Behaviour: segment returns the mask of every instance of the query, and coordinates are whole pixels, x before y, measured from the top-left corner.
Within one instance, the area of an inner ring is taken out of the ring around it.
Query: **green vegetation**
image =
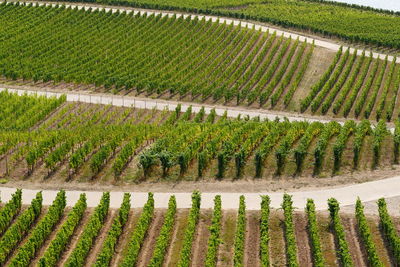
[[[2,265],[27,266],[32,263],[36,266],[50,266],[72,264],[76,266],[83,264],[93,266],[133,266],[144,263],[153,266],[165,266],[174,252],[180,255],[180,265],[197,263],[210,267],[224,260],[224,255],[232,257],[232,266],[247,266],[251,261],[261,266],[271,266],[284,256],[287,266],[299,266],[306,263],[318,266],[324,266],[333,260],[326,257],[327,249],[344,266],[353,266],[352,258],[365,260],[369,265],[379,267],[388,262],[396,262],[399,254],[399,238],[394,222],[389,213],[384,199],[378,200],[379,218],[364,213],[364,207],[358,198],[355,204],[355,215],[339,212],[339,202],[335,199],[329,199],[328,204],[329,211],[317,211],[313,199],[308,199],[304,214],[295,207],[290,195],[284,193],[281,208],[271,208],[269,196],[260,196],[261,204],[259,211],[252,211],[252,215],[261,216],[259,221],[246,220],[246,207],[244,195],[239,197],[237,215],[231,221],[237,227],[224,227],[221,195],[215,196],[212,221],[201,227],[196,222],[204,211],[200,209],[201,201],[200,192],[194,191],[192,195],[192,206],[184,235],[175,235],[175,223],[189,214],[178,210],[174,194],[169,197],[168,209],[157,209],[157,215],[155,214],[153,193],[149,193],[148,202],[140,209],[136,208],[131,210],[129,193],[124,193],[120,209],[112,207],[116,214],[112,218],[108,216],[110,199],[109,193],[104,193],[98,206],[93,209],[86,209],[86,197],[83,193],[70,211],[64,210],[67,201],[65,192],[61,190],[55,198],[51,206],[41,208],[42,194],[38,193],[31,206],[19,214],[17,220],[13,221],[1,238]],[[232,235],[232,247],[226,251],[221,245],[221,237],[226,234]],[[270,220],[282,220],[283,233],[278,236],[271,232],[276,230]],[[270,238],[279,243],[286,244],[286,253],[277,254]],[[342,221],[354,220],[357,231],[349,231]],[[319,223],[329,214],[331,219],[331,227],[320,227]],[[303,218],[307,220],[307,235],[299,230],[297,223],[301,224]],[[182,241],[184,245],[180,251],[169,249],[173,243]],[[302,242],[309,242],[311,249],[310,259],[301,256],[308,250]],[[259,227],[259,238],[248,233],[254,231],[252,227]],[[132,211],[141,213],[136,220],[129,215]],[[54,227],[62,216],[66,217],[60,227]],[[336,242],[326,240],[333,232]],[[354,242],[360,242],[355,246],[360,246],[366,253],[354,248]],[[159,215],[163,218],[160,222],[154,218]],[[123,227],[133,223],[130,230]],[[126,230],[131,234],[122,234],[122,229]],[[205,255],[199,255],[199,251],[207,251]],[[19,189],[14,195],[22,196]],[[81,220],[85,212],[88,219]],[[381,226],[381,231],[371,230]],[[77,234],[72,243],[72,233]],[[254,254],[254,249],[259,249],[260,253]],[[31,212],[38,214],[31,217]],[[386,243],[381,243],[381,237]]]
[[[235,0],[231,1],[225,0],[202,0],[198,1],[168,0],[97,0],[96,2],[100,4],[119,5],[155,9],[180,10],[185,11],[219,15],[256,20],[270,23],[306,31],[310,30],[316,33],[328,36],[335,36],[351,42],[362,42],[375,45],[400,48],[400,33],[399,29],[400,17],[394,12],[386,12],[358,6],[354,5],[352,6],[340,3],[331,3],[319,0],[271,0],[267,1],[257,0]],[[78,2],[94,2],[88,0],[75,0]]]
[[[87,206],[86,201],[86,194],[81,194],[79,199],[75,205],[72,210],[68,215],[66,221],[62,225],[60,229],[46,250],[43,256],[39,261],[38,266],[43,267],[54,266],[60,258],[62,253],[64,252],[71,239],[71,238],[83,216]]]
[[[235,267],[245,266],[244,265],[243,261],[244,257],[245,241],[246,229],[246,225],[247,221],[246,214],[246,207],[245,200],[244,196],[240,196],[239,210],[238,211],[237,222],[235,235],[234,248],[234,252],[233,263]]]
[[[154,212],[154,201],[153,194],[149,192],[147,203],[144,205],[143,210],[137,223],[135,226],[135,230],[130,238],[128,249],[128,251],[121,264],[121,266],[125,267],[129,266],[133,266],[137,263],[139,253],[143,243],[144,239],[152,221],[153,216]]]
[[[193,242],[197,224],[199,219],[200,213],[201,197],[200,192],[196,191],[192,193],[192,206],[189,215],[188,224],[186,228],[184,237],[183,246],[180,253],[180,258],[177,266],[181,267],[190,266],[191,261],[192,249]]]
[[[308,219],[308,225],[307,227],[310,240],[312,254],[314,266],[321,267],[325,266],[325,262],[324,257],[322,251],[321,241],[320,234],[318,229],[318,225],[315,205],[313,200],[308,198],[306,206],[306,211]]]
[[[293,175],[299,176],[312,172],[316,176],[343,174],[352,170],[377,169],[381,166],[395,164],[399,153],[398,131],[391,133],[382,119],[374,128],[365,120],[358,124],[351,120],[347,121],[342,127],[338,122],[323,123],[315,122],[263,121],[258,118],[249,119],[248,117],[232,119],[216,116],[215,111],[206,116],[204,109],[193,115],[191,110],[182,112],[179,105],[174,112],[125,108],[97,105],[90,105],[67,103],[53,112],[51,116],[37,124],[34,130],[0,131],[0,155],[6,166],[6,175],[8,179],[18,178],[16,174],[25,173],[25,177],[34,177],[39,170],[47,171],[46,178],[61,177],[67,181],[84,177],[91,180],[105,177],[117,181],[128,181],[127,174],[132,181],[137,182],[159,176],[166,180],[171,178],[184,180],[188,177],[192,179],[210,178],[225,179],[231,176],[236,179],[253,177],[258,178],[274,175],[285,177]],[[360,157],[362,152],[368,153],[370,157]],[[354,153],[347,153],[350,147]],[[370,142],[373,146],[368,146],[366,142]]]
[[[335,236],[336,242],[338,245],[338,250],[337,252],[339,256],[339,260],[342,266],[350,267],[354,265],[350,252],[349,248],[348,241],[346,240],[344,227],[341,220],[339,213],[340,208],[339,203],[336,199],[332,198],[328,202],[329,210],[331,221],[331,225],[333,232]]]
[[[151,260],[148,266],[154,267],[157,266],[162,266],[168,247],[170,243],[175,223],[176,205],[176,201],[175,196],[171,196],[168,205],[168,209],[164,219],[164,222],[161,228],[159,236],[157,238]]]
[[[293,220],[293,204],[292,197],[285,193],[283,199],[282,208],[284,212],[284,232],[286,243],[286,247],[287,265],[291,267],[298,267],[299,263],[297,257],[297,250],[296,239],[295,228]]]
[[[114,220],[110,230],[109,231],[101,249],[98,255],[94,266],[99,267],[103,266],[104,267],[110,266],[111,261],[114,255],[115,250],[115,246],[117,245],[118,240],[124,229],[124,227],[128,219],[129,214],[131,205],[130,200],[130,193],[125,193],[122,203],[117,215]]]
[[[71,83],[101,86],[114,93],[132,91],[150,96],[175,95],[201,101],[212,99],[216,101],[244,103],[258,102],[263,106],[270,98],[273,106],[282,98],[292,81],[298,82],[303,78],[297,75],[298,69],[306,68],[313,49],[308,44],[252,29],[208,21],[174,16],[149,15],[140,13],[134,14],[125,12],[87,11],[62,7],[39,7],[21,4],[0,4],[0,35],[6,36],[0,45],[0,75],[12,80],[20,79],[37,82]],[[18,35],[18,40],[10,37]],[[46,37],[50,31],[51,39]],[[99,24],[103,27],[91,27]]]
[[[94,242],[102,227],[109,210],[110,196],[109,192],[104,192],[99,204],[90,218],[83,232],[80,236],[78,242],[72,252],[69,256],[67,261],[64,265],[69,267],[76,266],[82,266],[85,264],[85,260]]]
[[[328,69],[320,79],[311,89],[309,93],[300,103],[301,112],[305,112],[309,108],[313,114],[320,112],[324,115],[331,111],[334,115],[339,115],[345,117],[349,116],[358,118],[362,117],[368,119],[372,117],[378,121],[381,119],[391,121],[393,117],[398,117],[399,115],[395,109],[395,104],[397,97],[400,79],[400,64],[396,64],[394,60],[390,65],[387,58],[383,61],[380,59],[374,59],[371,54],[367,57],[363,51],[362,56],[356,57],[356,53],[350,54],[348,49],[346,52],[339,50],[332,63]]]
[[[210,267],[216,266],[217,265],[217,261],[218,249],[221,242],[220,233],[221,233],[222,215],[222,208],[221,197],[222,196],[218,195],[214,198],[214,208],[212,222],[210,228],[210,236],[208,241],[206,258],[205,262],[205,266]]]

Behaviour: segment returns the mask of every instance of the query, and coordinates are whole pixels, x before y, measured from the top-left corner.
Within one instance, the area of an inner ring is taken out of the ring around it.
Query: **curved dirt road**
[[[323,189],[308,191],[297,191],[292,193],[287,192],[293,196],[293,206],[299,209],[303,209],[308,198],[314,199],[318,211],[327,209],[327,200],[331,197],[336,198],[341,204],[341,206],[349,206],[353,205],[359,196],[363,202],[374,201],[382,197],[389,198],[400,196],[400,190],[398,189],[400,184],[400,176],[396,176],[391,178],[359,184],[341,187],[342,188]],[[239,202],[239,196],[244,195],[246,199],[246,205],[248,210],[256,210],[260,209],[260,195],[269,195],[271,199],[271,207],[275,208],[279,208],[283,197],[283,192],[243,193],[212,193],[202,192],[202,208],[212,208],[215,195],[221,195],[223,209],[237,209]],[[191,204],[191,192],[183,193],[178,193],[170,192],[168,193],[155,193],[155,205],[159,208],[167,208],[168,204],[168,200],[171,195],[175,195],[177,199],[177,204],[178,208],[189,208]],[[68,200],[66,205],[71,206],[78,200],[80,193],[86,192],[89,207],[95,207],[101,198],[102,192],[96,191],[66,191]],[[132,191],[132,207],[137,208],[142,207],[147,199],[147,192],[136,192]],[[111,201],[110,206],[117,209],[120,205],[123,197],[123,192],[112,191],[111,194]],[[16,188],[0,187],[0,195],[3,202],[8,201],[11,197]],[[23,189],[23,204],[29,204],[39,190]],[[50,205],[57,193],[55,190],[43,190],[44,205]]]

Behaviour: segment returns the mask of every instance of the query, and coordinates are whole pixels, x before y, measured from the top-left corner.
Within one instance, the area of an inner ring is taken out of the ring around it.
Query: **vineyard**
[[[341,3],[325,3],[320,0],[271,0],[267,1],[255,0],[236,0],[232,1],[224,0],[201,0],[197,1],[189,0],[103,0],[94,1],[90,0],[76,0],[73,2],[84,2],[113,5],[138,7],[152,9],[180,10],[189,12],[211,14],[260,21],[298,30],[309,31],[328,37],[337,37],[349,42],[364,43],[377,46],[389,47],[398,50],[400,47],[400,34],[398,25],[400,21],[399,12],[382,11],[364,7],[356,6],[349,7]]]
[[[249,179],[270,179],[276,177],[323,177],[390,168],[398,163],[400,150],[400,123],[396,123],[395,131],[391,133],[383,120],[373,127],[367,119],[359,123],[349,120],[343,126],[336,122],[325,123],[291,122],[286,120],[262,121],[258,118],[217,116],[214,110],[207,116],[202,108],[198,113],[193,113],[191,109],[182,112],[179,105],[174,111],[163,111],[139,109],[71,102],[65,102],[44,119],[27,130],[17,130],[9,129],[1,131],[1,151],[0,168],[2,176],[12,181],[25,180],[53,182],[85,181],[109,183],[115,181],[123,182],[178,181],[197,181]],[[11,93],[4,91],[0,96],[14,98],[19,98]],[[58,104],[63,101],[63,97],[51,100]],[[35,96],[23,96],[23,98],[42,99]]]
[[[357,56],[349,53],[349,50],[344,51],[340,50],[335,57],[331,65],[325,73],[317,83],[313,85],[308,94],[300,103],[301,113],[309,109],[312,113],[331,114],[334,116],[362,118],[374,120],[378,121],[382,119],[389,122],[397,119],[400,115],[398,112],[398,94],[400,87],[400,65],[394,62],[390,62],[386,59],[373,59],[371,53],[369,56],[364,52],[362,56]]]
[[[238,210],[221,210],[221,196],[215,196],[213,209],[201,209],[201,194],[195,190],[192,195],[192,205],[190,209],[179,209],[174,195],[170,197],[167,210],[155,208],[154,194],[149,193],[143,208],[131,209],[131,202],[135,200],[135,196],[125,192],[119,209],[110,208],[110,194],[104,192],[96,208],[87,207],[86,195],[82,194],[72,207],[66,207],[66,193],[60,190],[49,207],[42,206],[43,197],[40,191],[28,206],[22,205],[22,190],[17,190],[9,201],[0,206],[0,265],[5,266],[175,266],[337,266],[395,266],[399,259],[399,236],[396,225],[398,218],[390,215],[385,199],[379,199],[375,213],[380,216],[366,214],[360,199],[355,200],[354,212],[340,212],[340,204],[336,199],[330,198],[327,204],[328,211],[317,211],[313,200],[309,198],[304,211],[293,206],[291,195],[285,194],[280,209],[270,208],[270,198],[264,195],[260,197],[260,210],[246,210],[246,199],[241,195]]]
[[[209,20],[178,16],[148,15],[144,12],[140,13],[82,10],[75,8],[40,6],[29,4],[1,3],[0,8],[0,37],[0,75],[7,79],[21,82],[25,84],[36,83],[63,85],[67,84],[86,85],[94,90],[107,92],[192,101],[240,104],[274,107],[279,103],[286,106],[290,103],[306,71],[313,55],[314,45],[277,35],[276,32],[262,32],[258,30],[219,23],[214,23]]]

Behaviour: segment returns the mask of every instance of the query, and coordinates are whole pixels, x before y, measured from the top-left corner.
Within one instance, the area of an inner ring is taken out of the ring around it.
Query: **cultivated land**
[[[4,23],[19,10],[26,15],[21,19],[35,28],[34,32],[16,35],[26,24],[12,24],[8,33],[11,38],[2,44],[5,52],[2,58],[4,84],[60,89],[90,90],[95,92],[120,94],[180,101],[235,106],[239,105],[252,109],[260,108],[288,112],[293,111],[339,118],[350,118],[394,121],[398,116],[398,90],[400,86],[400,69],[398,64],[383,58],[377,59],[365,52],[357,56],[346,49],[341,49],[335,54],[327,49],[277,35],[273,32],[265,32],[189,18],[170,18],[157,15],[114,13],[96,10],[78,10],[74,8],[64,8],[3,5]],[[60,49],[54,48],[51,54],[33,48],[40,46],[49,46],[53,39],[36,38],[34,42],[29,38],[34,33],[44,37],[44,32],[53,32],[54,23],[36,25],[36,19],[26,20],[37,14],[65,26],[65,31],[58,30],[54,37]],[[83,46],[80,42],[86,38],[82,36],[82,28],[87,27],[86,36],[92,36]],[[71,38],[77,41],[63,44],[65,35],[75,31]],[[123,35],[117,30],[129,25],[136,25]],[[90,28],[99,19],[105,26],[100,29]],[[81,21],[72,27],[68,21],[73,18]],[[8,51],[18,51],[19,59],[16,65],[14,53]],[[115,43],[115,50],[108,47],[109,40]],[[105,56],[111,52],[125,58]],[[140,38],[147,31],[154,32],[145,38]],[[22,40],[32,45],[21,47]],[[73,54],[69,53],[70,49],[82,52]],[[176,47],[175,42],[180,43],[183,50]],[[161,41],[168,38],[171,33],[171,40],[167,42]],[[168,53],[160,55],[166,48]],[[80,53],[88,53],[83,58]],[[163,38],[156,37],[164,33]]]
[[[312,187],[358,182],[390,176],[396,172],[399,155],[399,123],[392,134],[382,120],[374,127],[367,120],[360,122],[348,121],[341,125],[334,121],[327,123],[294,121],[262,121],[258,118],[217,116],[213,109],[208,115],[203,109],[194,114],[190,108],[181,113],[179,104],[174,111],[162,111],[68,102],[62,97],[58,99],[15,94],[3,91],[0,96],[6,108],[12,103],[21,107],[13,112],[26,119],[13,120],[10,116],[14,108],[3,109],[3,114],[1,137],[2,141],[0,167],[2,176],[9,185],[44,183],[48,186],[53,185],[79,186],[79,182],[106,185],[150,184],[159,182],[174,183],[210,183],[223,180],[222,186],[229,182],[235,182],[239,188],[247,181],[263,184],[271,189],[287,188]],[[34,117],[36,110],[46,110],[47,114]]]
[[[192,206],[188,209],[178,209],[173,195],[169,200],[167,209],[155,209],[153,196],[150,192],[143,208],[131,208],[131,201],[135,202],[135,195],[125,194],[118,210],[110,207],[110,194],[104,193],[95,209],[87,207],[86,198],[83,193],[72,206],[66,206],[66,198],[64,190],[58,193],[51,206],[42,206],[42,196],[39,192],[29,205],[21,205],[21,191],[17,190],[9,201],[1,205],[0,248],[0,263],[9,266],[160,266],[228,266],[234,265],[253,266],[280,266],[289,264],[293,266],[309,266],[313,265],[334,266],[345,264],[349,266],[364,266],[370,264],[379,264],[383,266],[395,265],[398,260],[397,231],[395,225],[399,219],[391,216],[391,212],[384,199],[380,199],[375,210],[376,215],[367,215],[359,199],[352,211],[341,212],[339,203],[333,198],[328,201],[329,212],[316,211],[314,202],[309,198],[304,211],[293,207],[291,195],[284,195],[280,210],[271,208],[269,196],[259,196],[260,211],[246,211],[246,198],[240,197],[239,210],[221,210],[221,197],[215,196],[213,209],[201,209],[201,194],[197,192],[192,193]]]
[[[400,238],[398,230],[398,168],[400,153],[400,115],[399,111],[400,65],[395,55],[400,47],[397,13],[310,0],[233,1],[149,0],[127,1],[113,0],[100,3],[218,15],[235,19],[146,11],[50,4],[0,3],[0,183],[6,186],[1,188],[0,219],[0,266],[259,266],[397,266],[400,261]],[[71,96],[48,97],[28,94],[22,95],[3,90],[8,86],[43,91],[85,93],[83,102],[71,102]],[[124,100],[147,99],[173,109],[128,107]],[[299,30],[301,35],[268,28],[261,24],[241,23],[240,19],[251,19]],[[113,95],[121,100],[108,105],[92,103],[92,96],[107,101]],[[268,114],[290,114],[291,120],[282,117],[267,120]],[[248,110],[264,116],[237,115],[240,110]],[[355,42],[358,51],[339,44]],[[303,122],[295,117],[311,117],[315,119]],[[370,54],[370,49],[393,55]],[[333,38],[321,40],[316,33]],[[25,193],[14,188],[25,187]],[[315,120],[317,115],[327,121]],[[281,192],[292,191],[293,196]]]
[[[340,38],[348,42],[369,44],[379,49],[392,48],[388,51],[396,53],[400,47],[399,33],[398,24],[400,19],[398,13],[390,12],[382,12],[362,7],[351,7],[341,4],[324,3],[323,1],[315,0],[291,0],[287,1],[283,0],[273,0],[269,1],[253,0],[237,0],[233,1],[223,0],[216,1],[208,0],[195,1],[179,0],[170,0],[166,1],[158,0],[116,0],[100,1],[94,1],[99,4],[117,5],[153,9],[176,10],[226,16],[243,19],[248,19],[266,22],[300,31],[316,33],[323,36]],[[93,1],[76,1],[81,2],[93,3]]]

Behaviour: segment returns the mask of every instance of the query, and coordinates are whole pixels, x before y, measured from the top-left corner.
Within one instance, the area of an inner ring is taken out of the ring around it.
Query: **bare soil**
[[[222,243],[220,245],[217,262],[217,267],[228,266],[233,266],[234,241],[236,226],[236,211],[223,211],[222,221],[221,238]]]
[[[165,210],[155,210],[152,222],[141,248],[136,266],[141,267],[147,267],[152,257],[153,252],[156,241],[159,234],[162,226],[163,224],[165,214]]]
[[[73,250],[76,246],[79,239],[81,235],[84,230],[87,223],[94,209],[87,208],[84,215],[79,224],[75,230],[75,231],[61,256],[61,257],[58,263],[58,266],[63,266],[66,262],[71,254]]]
[[[260,212],[256,211],[247,211],[246,214],[247,219],[246,228],[245,250],[244,255],[244,261],[245,266],[260,266],[260,228]]]
[[[112,260],[110,265],[113,266],[118,266],[122,261],[127,252],[128,246],[129,248],[129,243],[132,235],[135,230],[135,227],[141,213],[141,209],[131,209],[128,219],[123,231],[115,248],[115,252]]]
[[[110,210],[104,222],[99,234],[98,235],[95,239],[93,243],[93,245],[86,259],[86,263],[85,266],[88,267],[92,265],[96,260],[97,256],[101,250],[104,241],[107,236],[115,217],[117,216],[118,211],[116,210]]]
[[[349,245],[349,247],[350,253],[353,259],[355,266],[367,266],[367,261],[365,249],[361,246],[362,243],[357,231],[356,221],[355,220],[353,216],[352,217],[348,216],[342,216],[342,223],[344,227],[346,234],[346,238]]]
[[[36,266],[41,257],[43,256],[47,249],[50,244],[55,237],[65,221],[68,217],[68,213],[69,213],[71,209],[67,207],[64,212],[63,216],[53,230],[48,238],[49,239],[46,239],[44,243],[40,249],[36,254],[36,257],[31,261],[30,265],[31,267]]]
[[[212,215],[212,210],[201,210],[200,217],[196,231],[191,253],[192,257],[192,266],[197,267],[204,266],[204,264],[207,252],[207,246],[210,233],[208,229],[211,225]]]
[[[311,252],[310,242],[309,240],[307,228],[307,219],[305,214],[303,213],[295,213],[294,216],[294,220],[296,239],[297,246],[298,252],[298,258],[300,266],[312,266],[313,264]]]
[[[164,262],[164,266],[177,266],[180,258],[180,254],[182,247],[184,239],[185,232],[188,220],[189,210],[187,209],[179,209],[177,212],[176,216],[176,220],[169,248],[166,254],[166,256]]]
[[[326,213],[318,213],[317,217],[318,227],[321,239],[322,251],[325,260],[326,266],[339,266],[339,263],[336,255],[336,251],[334,237],[331,231],[330,224],[330,219],[328,214]]]
[[[286,253],[284,237],[284,228],[283,221],[284,219],[283,212],[280,210],[271,209],[270,216],[269,225],[270,241],[269,239],[270,254],[271,266],[286,266]]]

